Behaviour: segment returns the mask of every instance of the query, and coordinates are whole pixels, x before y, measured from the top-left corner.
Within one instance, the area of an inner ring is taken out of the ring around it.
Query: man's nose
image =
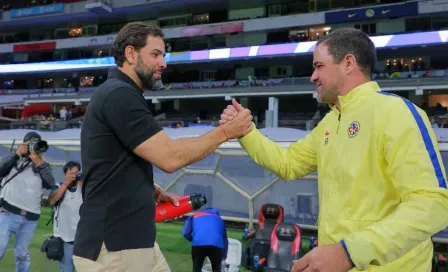
[[[160,62],[159,68],[162,69],[162,70],[167,68],[167,63],[165,59],[162,59],[161,64]]]
[[[310,82],[313,83],[317,82],[318,78],[318,77],[315,71],[314,71],[310,79]]]

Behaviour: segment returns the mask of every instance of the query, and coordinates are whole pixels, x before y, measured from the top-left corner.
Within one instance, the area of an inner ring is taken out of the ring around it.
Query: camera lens
[[[47,151],[49,147],[46,141],[32,141],[34,142],[30,142],[28,145],[29,152],[34,152],[37,154],[43,153]]]
[[[48,145],[46,141],[40,141],[36,143],[34,149],[36,153],[43,153],[47,151],[48,149]]]
[[[77,172],[75,178],[76,176],[76,180],[78,181],[82,181],[84,177],[83,173],[81,172]]]

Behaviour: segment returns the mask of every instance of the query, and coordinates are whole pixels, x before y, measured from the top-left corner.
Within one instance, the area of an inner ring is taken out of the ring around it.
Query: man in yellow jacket
[[[284,149],[261,134],[255,127],[246,135],[238,140],[255,162],[276,174],[283,180],[297,180],[317,170],[320,214],[318,221],[319,246],[294,263],[292,272],[327,271],[430,272],[433,253],[431,236],[448,226],[448,197],[446,177],[436,138],[426,114],[408,100],[381,91],[377,83],[369,79],[376,62],[375,46],[366,34],[354,29],[340,29],[322,38],[314,51],[314,72],[310,80],[317,85],[318,101],[330,104],[331,110],[313,131],[305,138]],[[244,108],[234,100],[221,116],[221,124],[233,118]]]

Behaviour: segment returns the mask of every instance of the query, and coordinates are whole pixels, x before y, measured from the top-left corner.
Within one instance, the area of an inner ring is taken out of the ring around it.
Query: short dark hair
[[[81,166],[79,162],[74,161],[70,161],[68,162],[64,165],[63,170],[64,174],[66,174],[68,170],[73,169],[71,168],[77,167],[80,172],[81,170]]]
[[[114,42],[113,49],[113,55],[117,66],[122,67],[125,60],[125,48],[130,45],[134,47],[138,52],[142,47],[146,46],[146,42],[149,35],[150,36],[164,38],[164,34],[162,30],[159,26],[152,24],[148,24],[141,22],[133,22],[125,25],[119,32]]]
[[[33,140],[37,141],[41,141],[41,136],[36,132],[35,132],[31,131],[33,132],[28,132],[24,137],[23,143],[24,142],[25,142]]]
[[[339,64],[347,54],[351,54],[355,57],[360,68],[363,73],[370,78],[371,74],[374,70],[377,59],[375,46],[370,37],[360,30],[352,28],[342,28],[344,29],[339,29],[321,38],[318,42],[316,46],[323,44],[327,46],[329,52],[333,57],[335,63]]]

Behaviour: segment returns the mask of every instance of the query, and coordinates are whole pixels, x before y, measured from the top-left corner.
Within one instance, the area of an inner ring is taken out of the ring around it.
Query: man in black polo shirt
[[[165,50],[164,35],[159,27],[142,23],[129,23],[118,34],[114,44],[114,57],[118,68],[110,69],[107,81],[94,92],[85,115],[81,135],[81,155],[85,175],[83,187],[83,203],[80,210],[80,218],[75,239],[74,254],[74,261],[77,271],[170,271],[168,266],[155,240],[156,233],[155,218],[155,205],[156,195],[153,180],[153,171],[152,164],[167,172],[173,172],[205,157],[227,140],[240,137],[249,132],[252,127],[252,117],[249,110],[241,113],[233,120],[199,137],[176,140],[171,140],[152,116],[143,94],[143,89],[151,89],[155,81],[160,80],[162,73],[166,66],[164,59]],[[164,191],[157,188],[157,201],[175,201]]]

